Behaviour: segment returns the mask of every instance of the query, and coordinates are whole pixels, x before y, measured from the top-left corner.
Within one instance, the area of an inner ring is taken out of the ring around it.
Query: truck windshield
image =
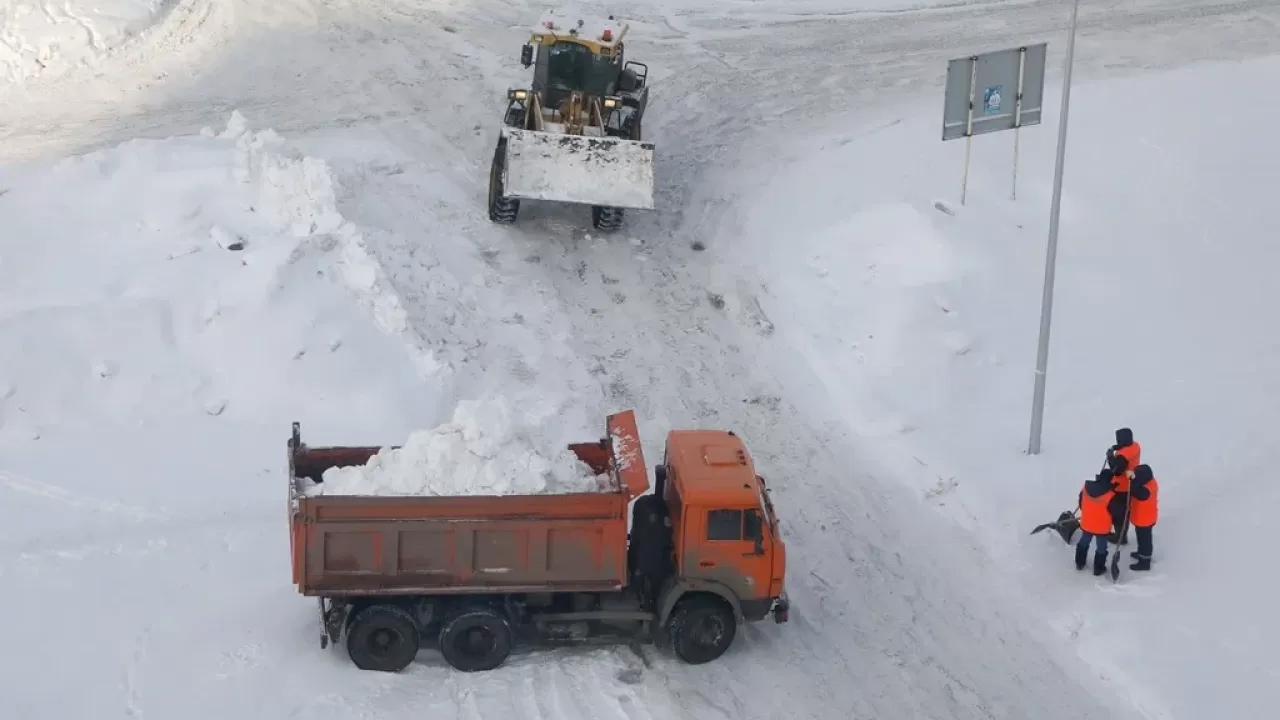
[[[609,89],[605,87],[611,60],[594,55],[587,47],[571,42],[557,42],[548,48],[548,80],[551,88],[561,91],[581,91],[591,94],[606,94]]]

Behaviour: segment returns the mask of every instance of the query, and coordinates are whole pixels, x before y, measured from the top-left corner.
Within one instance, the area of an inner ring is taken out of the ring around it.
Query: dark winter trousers
[[[1143,527],[1134,526],[1137,544],[1137,553],[1140,558],[1151,559],[1153,551],[1153,545],[1152,534],[1153,526]]]
[[[1116,541],[1122,543],[1127,542],[1128,528],[1128,524],[1126,520],[1129,498],[1128,493],[1116,492],[1109,503],[1108,508],[1111,517],[1116,539]]]

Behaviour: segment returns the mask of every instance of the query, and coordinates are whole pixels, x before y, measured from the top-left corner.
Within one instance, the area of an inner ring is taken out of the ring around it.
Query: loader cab
[[[534,28],[530,41],[522,50],[522,65],[534,67],[532,90],[541,96],[545,107],[556,108],[573,92],[602,98],[618,93],[624,53],[622,38],[628,27],[613,20],[573,20],[547,15]]]
[[[747,619],[764,618],[774,599],[784,594],[785,546],[764,479],[757,474],[744,442],[731,432],[695,430],[670,432],[656,492],[661,492],[671,520],[676,579],[680,581],[718,587],[735,594]]]

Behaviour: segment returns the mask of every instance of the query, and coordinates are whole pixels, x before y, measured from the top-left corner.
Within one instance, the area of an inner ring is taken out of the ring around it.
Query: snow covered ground
[[[24,0],[3,0],[0,4],[0,80],[21,83],[37,76],[62,74],[69,69],[88,70],[94,68],[103,58],[137,37],[163,16],[174,0],[97,0],[91,3],[59,2]]]
[[[1280,181],[1280,148],[1269,139],[1280,118],[1280,103],[1252,102],[1248,113],[1222,113],[1205,105],[1206,96],[1243,97],[1280,82],[1280,59],[1218,64],[1083,86],[1073,96],[1043,449],[1039,457],[1025,457],[1057,120],[1024,132],[1019,198],[1011,201],[1012,134],[978,138],[968,203],[958,205],[964,142],[940,143],[932,105],[898,107],[882,122],[813,139],[803,161],[789,166],[769,183],[741,196],[738,221],[748,233],[723,240],[727,265],[748,255],[764,311],[776,327],[777,367],[794,397],[840,417],[919,497],[985,538],[992,553],[1021,577],[1050,620],[1101,674],[1122,687],[1149,718],[1266,718],[1280,701],[1280,667],[1270,650],[1280,641],[1280,624],[1265,618],[1278,587],[1269,575],[1265,518],[1280,512],[1280,498],[1267,474],[1277,452],[1280,341],[1272,315],[1280,222],[1271,203]],[[1027,539],[1027,530],[1074,506],[1079,485],[1097,471],[1116,427],[1133,427],[1162,488],[1153,572],[1124,572],[1121,586],[1075,573],[1068,551],[1053,532]]]
[[[536,8],[517,2],[178,0],[149,35],[83,71],[0,88],[0,413],[0,577],[19,584],[11,641],[26,652],[0,663],[0,701],[21,717],[367,717],[744,718],[805,717],[1021,718],[1204,717],[1208,699],[1254,718],[1265,682],[1225,698],[1207,685],[1275,674],[1249,643],[1275,629],[1257,607],[1210,639],[1190,611],[1224,583],[1245,583],[1206,534],[1239,517],[1237,544],[1255,539],[1229,494],[1194,518],[1179,490],[1194,460],[1190,416],[1143,399],[1131,421],[1167,491],[1156,574],[1101,591],[1070,568],[1066,550],[1025,530],[1069,505],[1081,469],[1091,472],[1116,422],[1095,379],[1113,332],[1090,329],[1116,281],[1070,300],[1070,239],[1115,220],[1150,243],[1194,225],[1166,214],[1193,204],[1132,195],[1136,159],[1123,168],[1124,186],[1073,152],[1044,457],[1020,458],[1034,328],[1051,124],[1025,132],[1021,200],[1001,205],[1004,137],[978,143],[970,204],[949,217],[931,208],[959,188],[957,147],[936,142],[937,89],[948,57],[1060,35],[1061,2],[941,2],[919,13],[894,0],[836,4],[667,0],[637,5],[629,56],[651,63],[654,98],[645,131],[658,147],[659,212],[634,214],[619,237],[592,237],[585,212],[529,207],[517,228],[492,227],[483,214],[484,186],[504,90],[521,81],[517,51]],[[790,624],[748,628],[722,661],[692,669],[653,653],[604,648],[523,655],[484,677],[458,676],[430,651],[400,677],[359,673],[339,651],[321,652],[315,609],[288,584],[283,443],[295,418],[309,443],[388,444],[448,418],[461,398],[533,392],[559,405],[547,434],[564,442],[598,437],[605,411],[636,407],[648,449],[672,426],[724,427],[742,433],[768,477],[789,539]],[[1080,82],[1207,59],[1274,54],[1280,11],[1270,0],[1086,2],[1079,58]],[[1233,156],[1202,127],[1240,120],[1241,113],[1192,114],[1194,94],[1178,104],[1192,130],[1167,116],[1125,119],[1095,161],[1139,152],[1123,131],[1143,127],[1167,194],[1228,198],[1179,178],[1207,180]],[[1091,143],[1089,102],[1154,108],[1173,91],[1080,87],[1075,133]],[[877,336],[859,366],[834,307]],[[1188,379],[1183,407],[1223,416],[1206,386]],[[1265,232],[1267,219],[1227,205],[1220,224]],[[1178,361],[1216,370],[1211,341],[1179,351]],[[1221,675],[1186,675],[1204,663],[1184,637],[1217,654]],[[1163,224],[1134,228],[1132,203],[1164,209]],[[881,267],[873,283],[841,274],[840,259]],[[795,306],[820,308],[822,328],[777,300],[789,282]],[[1168,352],[1167,319],[1135,333]],[[924,496],[958,511],[954,528],[920,506]],[[1236,446],[1233,479],[1263,454]],[[841,164],[837,195],[814,184],[832,169]],[[1183,290],[1186,323],[1209,325]],[[1263,184],[1269,168],[1259,154],[1244,167]],[[830,290],[803,263],[821,254]],[[1161,372],[1133,386],[1155,399]],[[1261,579],[1232,609],[1265,598]],[[907,391],[911,385],[946,386],[948,397]],[[1173,256],[1143,253],[1175,277]],[[1250,291],[1219,276],[1214,290]],[[1202,572],[1203,590],[1175,577]],[[1013,330],[981,321],[999,311]]]

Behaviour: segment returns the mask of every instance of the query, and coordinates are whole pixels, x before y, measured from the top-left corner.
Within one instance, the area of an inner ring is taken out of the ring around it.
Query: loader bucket
[[[654,209],[653,143],[619,138],[570,135],[504,127],[501,132],[506,141],[503,175],[503,193],[507,198],[573,203],[623,208]]]

